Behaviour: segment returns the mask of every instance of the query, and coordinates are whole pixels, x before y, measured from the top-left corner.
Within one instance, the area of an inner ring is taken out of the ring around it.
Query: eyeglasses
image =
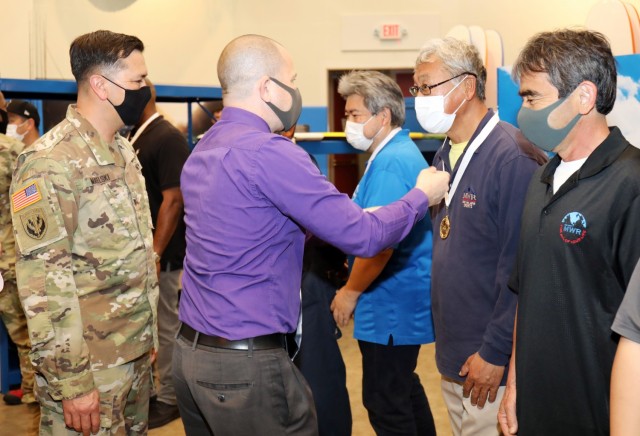
[[[439,86],[459,77],[465,75],[470,75],[476,77],[478,76],[474,73],[468,72],[464,72],[448,79],[433,85],[426,84],[419,86],[415,85],[410,87],[409,90],[410,94],[414,97],[416,97],[420,94],[427,96],[431,94],[431,90]]]

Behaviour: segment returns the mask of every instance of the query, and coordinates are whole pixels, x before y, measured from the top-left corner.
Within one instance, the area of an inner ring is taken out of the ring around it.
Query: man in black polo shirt
[[[600,33],[584,30],[561,30],[537,34],[526,45],[514,66],[513,75],[519,82],[523,105],[518,120],[523,134],[540,148],[558,154],[532,177],[523,213],[518,258],[510,286],[518,295],[516,329],[507,388],[498,416],[505,434],[534,435],[609,435],[609,392],[611,369],[618,341],[610,328],[640,254],[640,151],[627,142],[617,127],[609,128],[605,116],[613,109],[616,93],[616,64],[606,38]]]
[[[160,427],[177,418],[179,414],[172,378],[172,370],[171,366],[174,340],[179,325],[178,314],[178,301],[181,275],[186,246],[183,216],[183,202],[180,186],[180,177],[183,166],[189,154],[189,150],[185,136],[158,113],[155,106],[156,94],[154,86],[147,80],[153,95],[131,137],[131,142],[138,155],[146,185],[154,228],[153,243],[159,274],[160,295],[158,305],[158,330],[159,346],[156,365],[158,383],[156,387],[157,400],[150,403],[149,420],[149,429]]]

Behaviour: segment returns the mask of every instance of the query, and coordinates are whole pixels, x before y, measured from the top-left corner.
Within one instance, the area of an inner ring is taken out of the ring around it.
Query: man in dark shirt
[[[174,339],[179,324],[178,315],[178,301],[183,260],[185,253],[185,228],[183,218],[183,202],[180,186],[180,177],[183,165],[189,154],[186,138],[155,109],[156,94],[154,86],[146,79],[152,93],[152,97],[145,109],[131,140],[132,144],[138,155],[146,185],[154,228],[153,235],[153,243],[159,275],[160,294],[158,305],[158,330],[159,346],[156,365],[158,380],[156,388],[157,400],[150,403],[149,422],[149,429],[160,427],[177,418],[179,414],[173,384],[171,367]]]
[[[452,184],[448,199],[430,208],[434,227],[431,297],[436,338],[436,363],[442,378],[441,387],[454,436],[498,436],[497,412],[505,387],[507,366],[511,352],[516,298],[506,285],[515,260],[521,213],[528,184],[534,172],[547,158],[510,124],[500,121],[497,115],[485,105],[486,71],[479,54],[473,45],[451,38],[430,40],[423,47],[416,61],[413,92],[419,122],[426,131],[446,134],[447,138],[434,157],[433,165],[451,172]],[[431,102],[442,98],[444,102],[437,110],[430,111]],[[438,119],[452,119],[450,123],[439,123]]]
[[[516,268],[509,284],[518,295],[516,329],[507,387],[498,418],[505,434],[534,435],[609,435],[609,380],[618,340],[610,328],[640,254],[640,151],[628,143],[617,127],[609,128],[605,117],[614,105],[616,93],[616,63],[606,38],[600,33],[584,30],[561,30],[538,34],[529,41],[514,66],[513,75],[519,82],[524,104],[517,119],[523,134],[540,148],[558,153],[533,176],[524,207]]]

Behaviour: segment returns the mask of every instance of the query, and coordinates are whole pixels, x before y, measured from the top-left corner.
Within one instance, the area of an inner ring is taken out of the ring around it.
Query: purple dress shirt
[[[204,136],[186,162],[180,179],[184,200],[187,247],[184,265],[183,288],[180,305],[180,319],[199,332],[235,340],[275,333],[287,333],[295,330],[300,312],[300,286],[305,229],[349,254],[370,257],[402,240],[417,221],[423,218],[428,208],[428,199],[421,190],[413,189],[400,200],[373,213],[366,213],[347,196],[339,192],[316,168],[305,151],[285,138],[271,133],[267,123],[255,114],[238,108],[225,107],[220,120]]]

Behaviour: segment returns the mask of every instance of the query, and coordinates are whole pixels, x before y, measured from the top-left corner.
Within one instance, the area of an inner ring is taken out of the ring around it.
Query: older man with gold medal
[[[447,137],[434,158],[433,165],[452,174],[452,185],[445,200],[431,208],[432,223],[438,227],[440,237],[433,240],[432,286],[432,307],[436,337],[436,362],[442,377],[442,390],[454,435],[498,435],[497,410],[506,380],[505,368],[510,357],[516,298],[506,285],[514,263],[522,207],[528,184],[532,174],[546,158],[531,145],[516,128],[499,120],[498,115],[486,107],[484,100],[486,72],[476,49],[471,45],[448,38],[428,42],[417,59],[413,86],[410,90],[414,96],[417,119],[424,129],[433,133],[446,133]]]

